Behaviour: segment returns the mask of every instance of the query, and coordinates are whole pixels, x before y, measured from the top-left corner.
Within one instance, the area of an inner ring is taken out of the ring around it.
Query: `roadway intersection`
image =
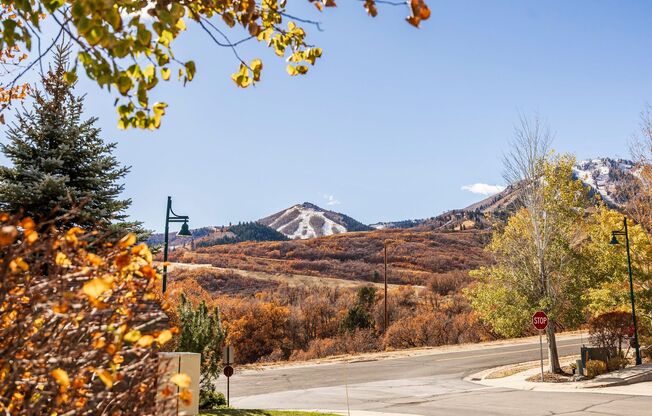
[[[342,412],[369,411],[395,414],[444,415],[644,415],[652,415],[652,396],[574,392],[564,393],[515,390],[485,386],[462,380],[469,375],[488,368],[539,359],[538,340],[532,339],[511,344],[491,345],[468,349],[436,349],[415,355],[381,359],[366,359],[362,356],[346,361],[314,365],[275,367],[261,370],[247,370],[234,376],[231,381],[231,406],[243,408],[326,410]],[[577,354],[581,343],[580,336],[560,337],[559,348],[561,356]],[[224,391],[224,377],[220,377],[217,390]]]

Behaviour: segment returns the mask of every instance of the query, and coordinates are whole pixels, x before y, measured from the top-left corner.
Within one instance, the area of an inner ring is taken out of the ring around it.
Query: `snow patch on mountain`
[[[300,205],[296,205],[287,210],[275,220],[269,224],[270,227],[277,229],[290,238],[294,239],[298,238],[303,239],[335,234],[346,232],[346,228],[326,217],[323,212],[313,208]]]
[[[265,218],[258,220],[258,222],[277,230],[292,239],[305,239],[333,235],[353,231],[366,231],[371,229],[371,228],[343,214],[323,209],[311,203],[306,202],[302,204],[298,204]]]
[[[575,176],[598,193],[606,203],[617,206],[620,202],[616,200],[617,188],[624,175],[631,174],[636,174],[635,169],[635,164],[631,161],[622,159],[600,158],[594,158],[577,162],[573,170]]]

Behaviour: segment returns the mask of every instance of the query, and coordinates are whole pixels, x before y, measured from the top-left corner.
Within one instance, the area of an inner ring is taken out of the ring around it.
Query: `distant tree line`
[[[225,236],[217,238],[200,241],[196,242],[196,247],[208,247],[218,245],[231,244],[249,241],[287,241],[288,239],[285,235],[272,228],[257,222],[245,222],[229,227],[228,230],[236,236]]]

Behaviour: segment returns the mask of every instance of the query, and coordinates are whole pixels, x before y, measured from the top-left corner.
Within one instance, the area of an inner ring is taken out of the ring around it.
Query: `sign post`
[[[544,311],[538,311],[533,315],[532,320],[533,326],[539,331],[540,347],[540,352],[541,374],[541,381],[544,382],[543,352],[542,333],[547,328],[548,324],[548,317]]]
[[[225,366],[223,370],[224,375],[227,377],[227,392],[226,396],[227,406],[231,405],[230,404],[230,377],[233,375],[234,371],[233,367],[230,365],[234,363],[234,350],[232,345],[226,345],[223,349],[222,359]]]

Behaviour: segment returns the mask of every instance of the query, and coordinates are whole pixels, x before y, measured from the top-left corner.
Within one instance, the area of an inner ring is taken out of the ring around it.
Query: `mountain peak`
[[[324,212],[328,210],[326,210],[310,202],[303,202],[303,203],[295,205],[294,207],[298,207],[320,211]]]
[[[326,210],[310,202],[305,202],[296,205],[267,217],[258,220],[259,223],[266,225],[278,231],[292,239],[304,239],[325,236],[353,231],[367,231],[371,228],[343,214],[332,211]]]

